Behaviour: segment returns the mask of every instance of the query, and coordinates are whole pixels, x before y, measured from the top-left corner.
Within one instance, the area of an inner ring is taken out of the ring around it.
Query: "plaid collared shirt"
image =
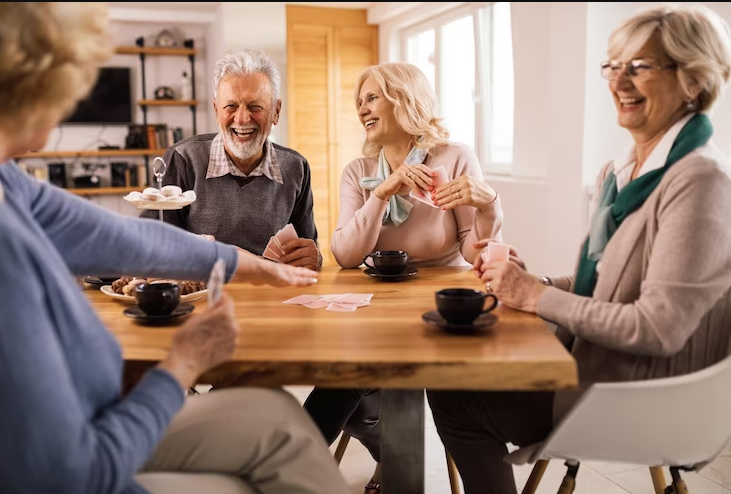
[[[264,152],[261,163],[248,175],[244,174],[241,170],[237,168],[225,152],[223,141],[223,137],[220,132],[213,139],[209,156],[209,161],[205,179],[221,177],[227,174],[234,176],[246,178],[261,176],[265,176],[271,180],[283,185],[283,180],[279,163],[271,141],[267,139],[264,146]]]

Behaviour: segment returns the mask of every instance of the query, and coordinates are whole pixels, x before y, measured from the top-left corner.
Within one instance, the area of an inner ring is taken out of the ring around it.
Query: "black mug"
[[[371,253],[363,259],[363,263],[369,268],[383,275],[398,275],[403,273],[407,267],[408,255],[407,251],[397,250],[380,250]],[[373,263],[372,265],[367,262],[368,258],[372,259]]]
[[[177,308],[180,303],[180,287],[177,283],[167,282],[162,282],[154,283],[141,283],[134,288],[134,297],[138,305],[143,312],[149,316],[163,316],[171,314]]]
[[[498,305],[498,299],[494,294],[482,292],[478,290],[461,288],[449,288],[438,291],[435,295],[437,310],[440,315],[447,323],[457,325],[471,325],[478,317],[491,311]],[[489,307],[485,308],[485,301],[490,298],[493,301]]]

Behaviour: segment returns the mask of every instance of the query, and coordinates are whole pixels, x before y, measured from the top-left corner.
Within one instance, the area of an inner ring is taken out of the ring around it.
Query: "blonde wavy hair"
[[[448,142],[449,132],[441,123],[444,119],[436,115],[437,101],[436,95],[429,82],[420,69],[412,64],[398,62],[388,63],[367,67],[360,75],[355,92],[355,101],[357,109],[360,91],[363,84],[368,77],[372,77],[376,81],[384,95],[394,106],[394,116],[399,125],[408,133],[412,135],[412,142],[415,147],[428,149]],[[380,144],[371,143],[365,140],[362,147],[363,154],[367,157],[377,157],[381,148]]]
[[[21,139],[31,135],[40,126],[47,126],[49,121],[60,121],[74,110],[77,103],[87,95],[97,79],[99,65],[111,56],[113,43],[108,34],[108,8],[106,3],[4,2],[0,4],[0,126],[4,131]]]
[[[691,97],[690,87],[697,83],[700,92],[695,101],[695,109],[700,113],[709,111],[722,94],[731,73],[731,31],[728,25],[721,17],[705,6],[695,3],[689,4],[667,4],[641,11],[629,19],[614,31],[609,38],[608,54],[611,59],[630,60],[656,32],[666,54],[677,66],[677,75],[682,88],[688,97]]]

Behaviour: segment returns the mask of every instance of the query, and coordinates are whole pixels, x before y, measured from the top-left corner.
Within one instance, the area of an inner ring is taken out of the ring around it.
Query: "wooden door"
[[[361,156],[363,130],[358,120],[354,97],[355,85],[362,69],[378,62],[378,28],[367,24],[365,10],[306,7],[287,5],[287,69],[288,99],[286,103],[289,133],[289,146],[303,155],[311,165],[315,219],[325,266],[335,263],[330,251],[330,241],[338,220],[340,179],[343,168],[353,159]]]

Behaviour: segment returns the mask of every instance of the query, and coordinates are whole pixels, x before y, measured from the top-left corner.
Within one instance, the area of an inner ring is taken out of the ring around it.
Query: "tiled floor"
[[[575,494],[654,494],[648,469],[630,464],[590,463],[582,463],[577,478]],[[699,473],[684,473],[683,477],[691,494],[731,494],[731,446],[717,460]],[[426,414],[426,494],[450,494],[444,451],[427,406]],[[363,494],[363,488],[372,475],[375,464],[365,448],[357,440],[351,440],[340,467],[352,488],[352,494]],[[560,461],[553,461],[549,465],[537,493],[542,494],[556,494],[566,469]],[[528,478],[532,466],[516,467],[516,479],[519,490]],[[305,399],[311,388],[307,387],[291,387],[287,389],[301,401]],[[666,479],[671,478],[666,470]],[[333,452],[337,443],[332,448]]]

